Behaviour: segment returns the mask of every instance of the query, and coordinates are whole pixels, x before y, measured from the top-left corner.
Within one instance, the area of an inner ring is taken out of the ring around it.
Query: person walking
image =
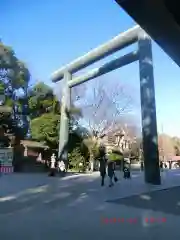
[[[110,187],[114,186],[113,179],[114,177],[114,182],[117,182],[118,180],[118,179],[115,174],[115,162],[111,160],[108,160],[108,165],[107,163],[108,167],[108,171],[109,183],[109,187]]]
[[[101,186],[104,186],[104,182],[106,174],[106,168],[107,164],[106,151],[104,146],[100,146],[99,151],[100,165],[99,169],[101,177]]]
[[[2,168],[2,164],[0,159],[0,178],[1,176]]]
[[[53,153],[51,157],[50,167],[50,171],[49,175],[50,177],[54,177],[55,176],[56,168],[55,166],[56,162],[56,157],[54,153]]]
[[[141,162],[141,171],[145,170],[144,169],[144,164],[142,160]]]
[[[163,171],[163,161],[160,161],[160,170]]]

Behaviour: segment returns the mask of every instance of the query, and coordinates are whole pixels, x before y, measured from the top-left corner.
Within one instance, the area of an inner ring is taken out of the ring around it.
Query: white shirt
[[[65,169],[65,165],[63,161],[60,161],[59,164],[59,169],[62,171],[66,170]]]
[[[55,168],[55,160],[56,162],[55,156],[51,156],[51,168]]]

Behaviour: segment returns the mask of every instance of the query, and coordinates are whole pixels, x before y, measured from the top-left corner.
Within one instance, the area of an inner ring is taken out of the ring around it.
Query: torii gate
[[[98,47],[56,71],[52,75],[52,80],[54,83],[63,79],[63,91],[61,104],[61,117],[59,139],[59,157],[64,148],[64,160],[68,162],[68,153],[66,148],[63,147],[67,145],[69,133],[69,117],[67,113],[70,108],[71,88],[97,77],[136,61],[139,61],[140,87],[142,124],[143,146],[145,173],[145,182],[153,184],[161,184],[159,165],[158,140],[157,135],[156,113],[155,98],[154,81],[152,57],[152,52],[151,39],[139,26],[135,26],[127,31],[120,34],[106,43]],[[128,46],[138,41],[138,49],[128,54],[106,63],[100,67],[89,71],[84,75],[73,77],[74,73]]]

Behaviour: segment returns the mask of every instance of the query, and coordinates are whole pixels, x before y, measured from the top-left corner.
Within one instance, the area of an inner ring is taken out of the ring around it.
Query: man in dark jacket
[[[100,167],[99,169],[101,177],[101,186],[104,186],[104,182],[106,174],[106,171],[107,161],[105,148],[104,146],[100,146],[99,152],[100,162]]]

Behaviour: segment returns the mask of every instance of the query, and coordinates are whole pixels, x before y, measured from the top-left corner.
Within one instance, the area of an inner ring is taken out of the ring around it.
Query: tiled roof
[[[30,147],[46,148],[47,148],[49,147],[43,144],[45,143],[34,141],[26,140],[22,140],[21,143],[22,144],[25,146]]]
[[[0,112],[10,113],[12,110],[12,108],[7,106],[0,106]]]
[[[172,159],[172,161],[180,161],[180,156],[173,156]]]

